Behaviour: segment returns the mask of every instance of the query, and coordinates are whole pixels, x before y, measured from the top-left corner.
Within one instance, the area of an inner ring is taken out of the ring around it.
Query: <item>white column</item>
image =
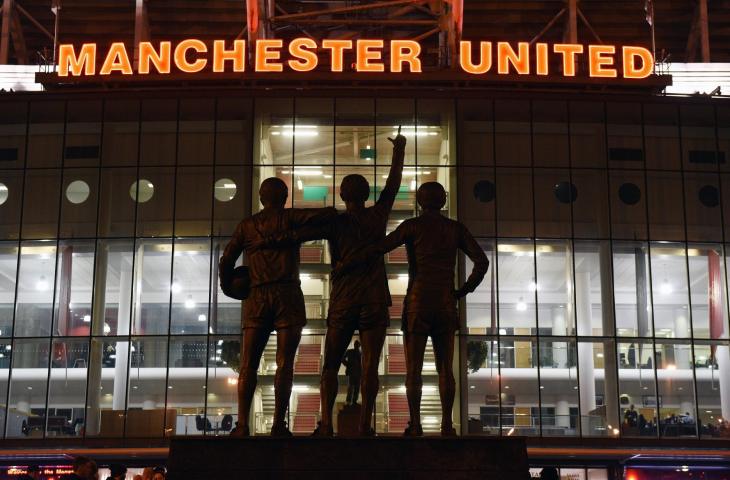
[[[720,397],[721,407],[721,416],[727,421],[730,417],[730,348],[726,345],[718,345],[716,352],[716,356],[718,367],[717,373],[719,380]]]
[[[551,311],[552,315],[552,334],[556,336],[564,336],[567,334],[566,329],[566,308],[553,307]],[[564,342],[553,342],[553,360],[558,366],[558,368],[565,368],[567,361],[567,344]]]
[[[570,407],[568,401],[563,399],[558,399],[556,402],[556,426],[570,428]]]
[[[592,411],[596,409],[595,392],[595,372],[592,343],[585,343],[578,350],[578,362],[580,393],[580,401],[581,415],[586,416]],[[576,272],[575,284],[576,304],[576,312],[577,330],[579,336],[589,336],[592,332],[592,313],[590,293],[590,272]]]
[[[690,333],[688,317],[688,312],[686,308],[675,309],[674,322],[674,338],[686,338],[690,336]]]
[[[125,410],[128,378],[129,354],[129,341],[117,341],[115,349],[116,354],[114,374],[113,396],[112,407],[113,410]],[[118,335],[128,335],[129,331],[131,308],[132,278],[132,272],[131,263],[122,257],[120,264],[120,285],[118,302],[117,331]]]
[[[609,242],[603,241],[599,248],[600,282],[601,292],[602,326],[603,336],[610,336],[615,334],[614,300],[613,291],[612,254]],[[604,366],[604,402],[606,413],[606,423],[615,428],[620,422],[618,399],[618,375],[617,368],[618,364],[615,343],[611,340],[603,341]]]

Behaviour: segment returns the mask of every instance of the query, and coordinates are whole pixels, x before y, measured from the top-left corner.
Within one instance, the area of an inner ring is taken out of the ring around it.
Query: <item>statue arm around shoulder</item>
[[[389,234],[382,240],[376,244],[363,249],[338,263],[334,269],[333,276],[341,275],[350,271],[360,265],[370,262],[402,245],[406,242],[408,225],[405,221],[394,231]]]
[[[298,228],[306,226],[319,226],[325,224],[333,219],[337,214],[337,210],[333,207],[327,207],[323,208],[313,208],[303,209],[295,208],[289,209],[293,227]]]
[[[461,288],[455,291],[455,296],[457,299],[465,296],[469,293],[473,292],[482,281],[488,270],[489,262],[483,250],[476,241],[466,227],[461,225],[460,242],[459,247],[470,259],[473,263],[472,271],[468,278]]]

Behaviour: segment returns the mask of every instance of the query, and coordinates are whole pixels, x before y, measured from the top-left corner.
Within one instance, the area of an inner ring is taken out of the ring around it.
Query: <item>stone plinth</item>
[[[285,439],[260,436],[238,439],[227,437],[188,437],[172,437],[168,464],[169,480],[215,478],[299,479],[319,478],[356,480],[377,478],[404,479],[525,480],[529,478],[528,462],[525,441],[521,438],[497,438],[470,436],[449,438],[433,437],[409,438],[390,436],[371,438],[344,437],[326,438],[297,437]]]

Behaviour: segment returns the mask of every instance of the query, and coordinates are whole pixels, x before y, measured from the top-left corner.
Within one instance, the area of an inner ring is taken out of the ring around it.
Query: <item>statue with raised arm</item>
[[[299,277],[299,244],[267,249],[258,248],[268,238],[309,225],[318,225],[331,220],[336,214],[335,208],[309,209],[284,208],[288,195],[288,187],[281,179],[273,177],[263,181],[259,190],[263,210],[243,220],[237,227],[221,258],[219,267],[221,288],[226,295],[239,299],[247,298],[244,304],[243,317],[240,368],[238,386],[239,403],[237,424],[230,435],[237,436],[248,436],[250,408],[257,382],[257,372],[260,360],[271,332],[275,330],[277,334],[274,422],[271,431],[272,436],[291,436],[285,418],[292,387],[294,358],[301,338],[302,329],[306,322],[305,304]],[[236,260],[245,250],[248,263],[248,281],[242,281],[245,274],[243,267],[234,268]],[[241,291],[244,285],[249,288],[247,292]]]
[[[362,349],[362,375],[361,379],[362,409],[358,428],[360,435],[371,436],[375,434],[371,425],[373,412],[379,386],[378,365],[389,323],[389,307],[391,303],[383,256],[361,263],[344,275],[333,275],[332,280],[320,391],[321,401],[321,420],[313,436],[333,436],[332,411],[338,391],[338,374],[343,357],[355,331],[358,330]],[[304,228],[279,237],[269,242],[267,246],[288,245],[318,239],[328,239],[333,268],[339,263],[347,260],[361,250],[384,239],[389,216],[400,188],[405,152],[406,138],[400,134],[400,127],[396,139],[390,139],[393,145],[392,163],[385,185],[376,203],[370,207],[364,207],[371,191],[368,181],[361,175],[353,174],[343,177],[340,188],[340,196],[346,206],[346,211],[338,215],[334,220],[319,227]]]
[[[336,270],[337,274],[347,275],[356,269],[359,263],[369,261],[405,244],[408,258],[409,278],[407,292],[404,302],[402,328],[404,332],[407,374],[406,379],[406,390],[411,422],[403,434],[407,436],[421,436],[423,432],[420,417],[420,408],[422,385],[421,375],[427,338],[431,337],[435,356],[442,410],[441,435],[452,436],[456,434],[452,421],[452,412],[455,394],[455,380],[452,367],[455,332],[460,328],[456,306],[458,299],[475,290],[487,272],[489,264],[487,257],[464,225],[441,215],[440,211],[446,203],[446,193],[442,185],[436,182],[427,182],[420,186],[417,192],[417,201],[423,211],[420,216],[405,221],[382,241],[340,265]],[[474,263],[472,272],[462,287],[454,291],[454,274],[458,250],[463,251]]]

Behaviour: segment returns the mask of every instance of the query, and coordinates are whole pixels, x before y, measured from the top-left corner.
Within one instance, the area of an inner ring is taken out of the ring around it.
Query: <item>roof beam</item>
[[[575,44],[578,40],[578,24],[577,20],[578,16],[578,9],[577,4],[578,0],[566,0],[567,7],[566,27],[565,25],[564,40],[568,43]]]
[[[145,41],[150,41],[150,35],[149,18],[147,8],[147,0],[135,0],[135,13],[134,36],[134,63],[135,67],[138,67],[139,57],[139,43]]]
[[[14,0],[3,0],[2,16],[0,26],[0,64],[7,64],[9,59],[10,43],[11,17],[14,10]]]
[[[15,4],[15,7],[18,11],[21,14],[41,32],[51,40],[55,40],[53,34],[48,30],[39,22],[31,15],[19,4]]]
[[[25,39],[23,32],[22,27],[17,9],[12,10],[12,16],[10,19],[10,34],[12,38],[15,55],[18,64],[23,65],[28,64],[28,54]]]
[[[345,7],[340,7],[325,9],[286,15],[281,15],[270,20],[274,21],[289,21],[323,15],[330,15],[341,14],[374,9],[387,8],[409,4],[413,4],[415,0],[392,0],[390,1],[384,1],[361,5]],[[332,20],[330,23],[334,23]]]
[[[699,0],[698,6],[699,12],[699,28],[701,52],[702,63],[710,63],[710,52],[709,33],[707,0]]]

